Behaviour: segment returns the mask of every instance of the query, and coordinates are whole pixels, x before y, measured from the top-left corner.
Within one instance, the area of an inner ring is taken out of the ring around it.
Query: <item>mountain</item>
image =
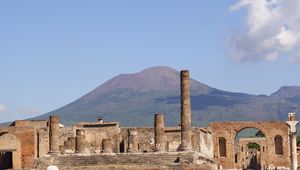
[[[180,73],[176,70],[169,67],[160,67],[147,68],[140,72],[133,74],[121,74],[111,79],[77,100],[58,109],[35,118],[36,119],[47,119],[49,115],[55,114],[60,116],[64,124],[71,124],[80,121],[95,121],[97,117],[102,116],[107,121],[119,121],[122,126],[153,126],[153,118],[155,113],[161,112],[165,114],[165,120],[166,126],[176,126],[180,120]],[[300,112],[300,87],[294,86],[287,86],[280,88],[280,90],[269,96],[263,95],[253,95],[242,93],[229,92],[210,87],[191,78],[191,97],[192,119],[194,126],[205,126],[212,121],[265,120],[273,120],[275,119],[286,120],[287,113],[293,111]]]
[[[274,96],[280,97],[286,99],[291,99],[297,97],[299,97],[300,95],[300,87],[298,86],[284,86],[282,87],[276,92],[271,95]]]

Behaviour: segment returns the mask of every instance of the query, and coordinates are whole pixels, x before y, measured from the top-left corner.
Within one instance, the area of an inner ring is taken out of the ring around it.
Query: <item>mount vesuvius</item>
[[[87,94],[72,102],[58,109],[34,118],[35,119],[47,119],[49,115],[59,115],[63,123],[69,124],[81,121],[95,121],[97,117],[103,116],[106,121],[119,121],[122,126],[153,126],[153,114],[160,112],[165,114],[165,122],[167,126],[175,126],[179,123],[180,117],[180,72],[169,67],[160,66],[146,69],[140,72],[133,74],[121,74],[109,80]],[[288,112],[300,112],[300,87],[296,86],[286,86],[282,87],[276,92],[269,96],[265,95],[252,95],[244,93],[237,93],[224,91],[210,87],[191,78],[191,99],[192,117],[193,125],[198,126],[206,126],[208,122],[215,121],[262,120],[285,120]]]

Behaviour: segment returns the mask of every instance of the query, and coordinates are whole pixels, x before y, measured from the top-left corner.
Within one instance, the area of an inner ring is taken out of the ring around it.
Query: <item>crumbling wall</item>
[[[60,146],[64,145],[64,142],[68,140],[68,137],[75,137],[76,135],[75,136],[76,132],[76,128],[74,127],[60,127],[59,143]]]
[[[170,152],[174,152],[179,150],[179,147],[181,143],[181,132],[180,127],[168,127],[166,128],[165,129],[165,134],[167,137],[167,139],[166,144],[167,144],[166,148],[167,148],[166,150]]]
[[[48,121],[46,120],[15,120],[13,124],[12,125],[12,126],[19,127],[32,127],[36,129],[44,128],[48,126],[47,125]]]
[[[0,150],[3,151],[11,151],[13,152],[12,157],[12,166],[14,169],[18,169],[21,168],[21,145],[19,140],[14,134],[8,133],[1,134],[3,135],[0,135]],[[4,161],[3,163],[5,163]]]
[[[266,159],[267,154],[265,149],[266,147],[266,138],[241,138],[239,139],[238,148],[237,159],[239,160],[236,166],[236,167],[240,169],[244,169],[250,164],[251,160],[250,153],[255,151],[255,149],[248,148],[248,144],[253,143],[255,143],[259,145],[260,147],[261,148],[257,149],[255,154],[259,162],[261,167],[265,169],[267,166],[266,161],[265,157]]]
[[[112,148],[113,152],[117,153],[119,152],[120,142],[120,135],[119,137],[120,130],[118,126],[103,126],[101,127],[83,127],[82,129],[86,130],[85,131],[86,148],[88,148],[90,152],[98,153],[102,151],[102,140],[105,139],[111,139],[112,144]]]
[[[37,135],[38,133],[38,155],[36,156],[40,157],[45,155],[48,154],[49,150],[49,129],[47,128],[41,128],[40,130],[39,128]]]
[[[155,148],[154,141],[154,128],[121,128],[121,132],[120,134],[121,138],[121,142],[124,141],[126,141],[126,144],[129,140],[129,131],[137,131],[138,150],[140,152],[153,152]]]
[[[10,126],[12,127],[1,127],[0,130],[0,134],[4,134],[7,133],[12,134],[16,136],[20,142],[21,146],[21,158],[20,156],[21,162],[21,167],[24,168],[29,168],[33,167],[36,153],[35,154],[36,149],[36,145],[35,142],[36,136],[35,129],[31,127],[16,127]],[[12,141],[8,141],[6,142],[10,142]]]
[[[222,166],[225,169],[229,169],[236,168],[237,164],[235,164],[234,143],[235,138],[238,133],[242,130],[246,128],[255,128],[261,130],[265,134],[266,140],[266,149],[265,147],[266,152],[265,161],[268,166],[273,167],[289,167],[290,160],[289,159],[289,153],[290,153],[288,137],[288,126],[285,122],[275,121],[260,121],[256,122],[255,121],[251,122],[214,122],[209,124],[211,128],[214,140],[214,156]],[[283,142],[283,154],[275,154],[275,148],[274,139],[276,135],[282,136]],[[222,137],[226,139],[226,156],[219,156],[219,138]]]
[[[121,128],[121,137],[122,141],[128,141],[129,135],[129,131],[134,130],[132,131],[137,131],[137,138],[139,145],[139,152],[153,152],[155,148],[154,143],[154,128],[148,128],[144,127],[146,128]],[[203,153],[208,156],[213,157],[213,147],[212,134],[208,130],[201,128],[193,128],[192,131],[192,145],[193,151],[198,151]],[[173,152],[179,151],[178,150],[181,143],[181,134],[180,127],[166,127],[165,129],[166,141],[166,151]]]

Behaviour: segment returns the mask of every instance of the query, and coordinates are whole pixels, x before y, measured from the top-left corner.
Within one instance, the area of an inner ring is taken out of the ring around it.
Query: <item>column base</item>
[[[184,152],[188,152],[192,151],[192,148],[188,146],[186,146],[182,144],[180,144],[179,149],[178,147],[177,151]]]

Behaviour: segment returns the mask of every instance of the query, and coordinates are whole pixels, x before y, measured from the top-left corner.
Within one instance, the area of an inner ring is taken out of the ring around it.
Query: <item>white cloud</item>
[[[0,104],[0,112],[5,112],[6,110],[6,106],[2,104]]]
[[[247,10],[246,17],[247,31],[242,33],[235,33],[231,38],[229,42],[230,48],[230,55],[237,61],[256,61],[261,60],[272,61],[276,60],[280,56],[286,55],[294,58],[292,60],[299,60],[298,54],[300,54],[300,0],[239,0],[237,3],[230,7],[230,10],[235,11],[243,9]]]
[[[38,109],[34,108],[18,108],[17,111],[18,113],[26,115],[32,115],[40,113],[40,111]]]

